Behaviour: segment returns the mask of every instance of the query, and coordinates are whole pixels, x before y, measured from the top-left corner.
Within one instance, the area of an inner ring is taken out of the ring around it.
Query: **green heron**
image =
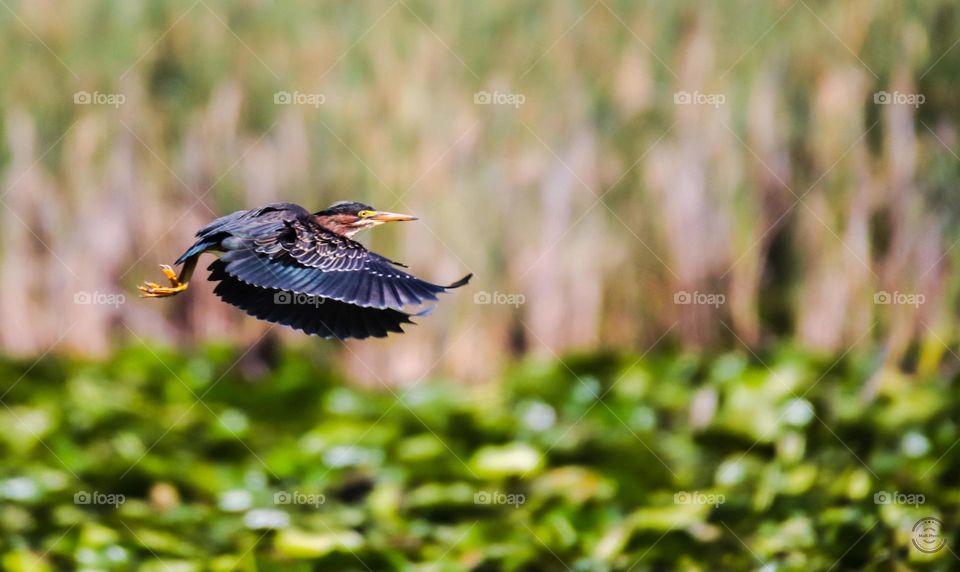
[[[437,300],[437,294],[465,285],[473,274],[446,286],[431,284],[396,268],[406,266],[370,251],[351,238],[358,232],[387,222],[417,220],[414,216],[378,211],[363,203],[342,201],[314,214],[292,203],[274,203],[258,209],[238,211],[215,220],[197,232],[195,243],[175,261],[183,266],[179,276],[170,265],[161,265],[170,287],[148,282],[139,287],[144,297],[158,298],[172,296],[186,290],[200,254],[211,252],[223,254],[209,265],[209,280],[219,282],[213,292],[225,302],[238,307],[254,317],[327,338],[351,338],[384,337],[390,332],[402,333],[401,324],[413,323],[410,318],[427,314],[432,308],[416,313],[407,313],[403,308]]]

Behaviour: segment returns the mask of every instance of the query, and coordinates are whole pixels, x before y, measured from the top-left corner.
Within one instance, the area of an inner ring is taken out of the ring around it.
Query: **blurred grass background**
[[[562,1],[549,3],[221,1],[121,2],[4,2],[0,11],[1,48],[0,349],[6,357],[3,533],[4,568],[84,565],[92,569],[165,565],[288,569],[296,558],[338,569],[388,568],[441,559],[452,569],[612,569],[673,567],[742,569],[774,563],[785,569],[903,565],[951,568],[950,550],[928,557],[909,547],[909,527],[924,515],[956,525],[955,459],[956,277],[960,15],[952,2],[690,2]],[[219,214],[282,199],[315,210],[342,198],[419,215],[420,222],[374,231],[363,241],[433,282],[476,273],[471,289],[457,292],[405,336],[363,343],[323,343],[259,323],[218,302],[200,273],[189,294],[163,302],[136,299],[134,287],[186,249],[195,230]],[[377,482],[263,536],[257,520],[272,491],[296,489],[328,494]],[[69,498],[79,490],[123,492],[129,500],[118,511],[80,509]],[[473,493],[497,490],[526,495],[530,503],[474,514]],[[871,503],[873,493],[895,489],[926,494],[929,505],[916,510]],[[670,503],[671,495],[698,488],[728,497],[716,511]],[[485,474],[476,464],[532,457],[536,466]],[[644,371],[631,394],[603,393],[635,366]],[[523,296],[521,305],[477,304],[482,293]],[[481,92],[522,99],[522,105],[477,104]],[[552,486],[590,494],[567,500],[536,492]],[[425,393],[412,416],[398,386]],[[282,93],[322,100],[318,105],[277,103]],[[923,97],[922,104],[885,103],[884,95]],[[722,301],[716,305],[675,303],[687,296]],[[552,423],[523,425],[529,408]],[[708,99],[718,105],[683,104],[684,94]],[[360,460],[337,464],[344,446]],[[564,364],[590,362],[584,375]]]
[[[219,214],[276,200],[298,201],[316,210],[337,199],[353,198],[420,215],[422,222],[372,233],[367,240],[437,282],[475,271],[475,290],[525,295],[523,307],[475,306],[469,294],[454,297],[414,335],[355,347],[354,375],[370,377],[356,360],[406,380],[441,356],[444,369],[472,379],[493,375],[510,353],[540,348],[648,347],[675,323],[669,337],[695,348],[758,342],[765,335],[791,336],[810,348],[840,352],[864,336],[888,344],[892,358],[901,357],[916,340],[956,337],[947,315],[957,289],[947,270],[954,257],[956,157],[956,10],[947,2],[751,3],[711,6],[683,2],[510,4],[193,2],[72,2],[61,8],[43,1],[17,4],[2,13],[4,65],[3,321],[0,338],[8,353],[33,356],[55,346],[100,355],[133,336],[190,343],[239,333],[252,342],[265,328],[217,302],[201,279],[193,293],[166,304],[133,299],[131,287],[183,252],[195,229]],[[719,293],[727,299],[719,309],[672,303],[677,291]],[[874,305],[876,291],[924,294],[920,309]],[[874,94],[880,91],[923,94],[924,105],[875,105]],[[523,95],[523,105],[476,105],[473,94],[483,91]],[[76,293],[127,294],[124,305],[74,304]],[[675,93],[721,94],[723,105],[676,105]],[[322,105],[275,105],[277,92],[323,96]],[[123,105],[76,105],[75,94],[123,95]]]

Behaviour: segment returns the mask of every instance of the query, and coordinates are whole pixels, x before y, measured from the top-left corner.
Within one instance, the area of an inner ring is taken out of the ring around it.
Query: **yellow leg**
[[[159,298],[172,296],[184,291],[188,288],[189,273],[186,267],[182,275],[183,282],[170,265],[161,265],[162,272],[171,284],[168,288],[152,282],[146,282],[137,288],[141,291],[141,297],[154,298]],[[189,264],[189,270],[192,271],[192,264]]]

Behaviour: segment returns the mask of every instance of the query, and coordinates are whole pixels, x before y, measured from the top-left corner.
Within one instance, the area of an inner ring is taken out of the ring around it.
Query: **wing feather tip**
[[[473,272],[468,274],[459,280],[443,288],[449,289],[453,289],[458,288],[465,285],[469,283],[473,276]]]

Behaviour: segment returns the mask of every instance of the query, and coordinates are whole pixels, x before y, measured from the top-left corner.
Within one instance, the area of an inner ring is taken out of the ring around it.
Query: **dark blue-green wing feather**
[[[256,287],[234,278],[225,271],[225,262],[216,259],[209,267],[210,273],[209,280],[219,281],[213,292],[224,301],[241,309],[254,317],[293,328],[309,334],[338,339],[378,337],[382,338],[392,332],[403,333],[402,324],[413,324],[410,314],[390,309],[364,308],[329,299],[302,299],[280,290]]]
[[[471,274],[448,286],[434,284],[415,277],[397,268],[399,264],[368,250],[361,244],[331,231],[318,224],[306,209],[290,203],[275,203],[259,209],[236,212],[218,219],[198,231],[196,243],[177,260],[178,264],[197,254],[213,250],[226,252],[221,258],[224,274],[251,286],[322,297],[365,308],[402,310],[405,306],[414,306],[437,300],[437,295],[449,289],[459,287],[469,282]]]
[[[309,218],[303,217],[287,222],[282,230],[273,229],[247,241],[239,248],[232,249],[222,257],[228,274],[246,283],[265,288],[273,288],[332,299],[362,307],[403,309],[407,305],[418,305],[437,300],[437,295],[449,289],[461,286],[469,280],[470,276],[448,286],[433,284],[415,277],[397,268],[392,261],[369,251],[362,244],[327,230]]]

